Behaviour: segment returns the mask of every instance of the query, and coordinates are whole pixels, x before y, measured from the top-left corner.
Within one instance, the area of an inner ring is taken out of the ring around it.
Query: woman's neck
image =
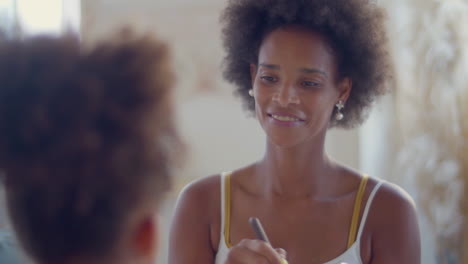
[[[310,142],[290,147],[280,147],[268,142],[266,152],[263,159],[255,166],[255,173],[259,182],[258,186],[262,186],[264,193],[268,195],[293,198],[308,197],[318,197],[322,195],[330,181],[332,175],[337,171],[337,167],[327,156],[324,149],[324,140],[317,142]]]

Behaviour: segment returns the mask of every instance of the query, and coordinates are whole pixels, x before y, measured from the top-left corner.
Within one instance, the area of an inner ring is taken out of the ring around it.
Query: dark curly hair
[[[39,36],[22,39],[0,41],[0,166],[5,186],[8,211],[19,240],[31,256],[45,263],[59,263],[68,258],[78,256],[102,256],[109,253],[121,234],[121,229],[125,226],[129,213],[142,204],[152,200],[156,207],[164,192],[168,190],[170,183],[172,151],[178,141],[172,122],[170,92],[173,82],[173,77],[169,62],[168,50],[165,44],[147,37],[137,37],[127,30],[117,34],[116,38],[88,47],[82,44],[76,36],[70,35],[59,37]]]
[[[329,43],[336,55],[339,79],[350,77],[354,85],[343,112],[345,117],[340,121],[331,120],[331,126],[350,128],[361,123],[365,117],[365,111],[376,97],[384,93],[387,89],[386,83],[391,75],[390,61],[387,49],[387,39],[384,27],[384,12],[370,0],[229,0],[228,6],[224,11],[221,18],[223,25],[223,43],[227,54],[224,60],[225,65],[224,76],[227,81],[236,85],[236,94],[240,95],[248,109],[253,110],[255,104],[253,98],[248,95],[248,90],[252,88],[249,64],[257,64],[259,49],[265,36],[276,29],[288,25],[298,25],[321,34]]]

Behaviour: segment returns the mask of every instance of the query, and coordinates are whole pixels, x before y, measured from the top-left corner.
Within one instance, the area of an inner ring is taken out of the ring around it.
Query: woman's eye
[[[268,82],[275,82],[276,80],[276,78],[271,76],[263,76],[262,75],[261,80]]]
[[[314,87],[319,85],[319,83],[312,81],[303,81],[302,84],[303,86],[308,87]]]

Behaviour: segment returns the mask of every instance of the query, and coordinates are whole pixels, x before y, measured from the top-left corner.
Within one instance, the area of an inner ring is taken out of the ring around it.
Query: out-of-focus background
[[[468,184],[468,0],[378,0],[378,4],[387,9],[390,45],[395,65],[394,91],[377,102],[367,122],[357,130],[331,130],[327,139],[327,151],[335,159],[364,172],[399,184],[409,192],[417,203],[421,224],[423,263],[428,264],[442,263],[449,264],[468,263],[468,198],[465,190]],[[170,220],[178,193],[184,185],[200,177],[234,169],[259,159],[263,154],[265,139],[261,129],[242,107],[240,100],[233,95],[233,88],[221,78],[222,51],[219,18],[227,0],[0,0],[0,27],[9,35],[48,33],[55,34],[71,30],[79,33],[84,42],[90,43],[109,36],[124,25],[128,25],[142,33],[154,34],[170,43],[174,59],[174,68],[178,78],[176,94],[177,123],[187,145],[188,154],[185,167],[178,169],[173,191],[168,198],[163,211],[164,242],[167,241]],[[3,210],[0,214],[0,235],[8,231],[7,216]],[[167,248],[162,248],[158,263],[166,263]]]

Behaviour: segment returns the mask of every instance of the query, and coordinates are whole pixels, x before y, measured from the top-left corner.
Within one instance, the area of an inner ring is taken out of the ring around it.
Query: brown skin
[[[258,65],[251,64],[251,70],[257,118],[267,135],[267,146],[264,159],[233,172],[231,188],[231,242],[234,246],[230,250],[226,264],[243,263],[279,263],[280,254],[264,243],[256,239],[248,223],[248,217],[255,216],[261,220],[273,246],[285,249],[289,263],[296,264],[324,263],[342,254],[346,249],[355,196],[361,179],[361,175],[330,160],[324,150],[325,138],[334,106],[340,100],[346,101],[352,89],[352,81],[346,78],[336,81],[336,62],[333,52],[321,35],[298,27],[289,26],[275,31],[266,36],[260,48]],[[414,205],[403,190],[386,182],[375,197],[361,240],[361,254],[364,264],[409,264],[420,263],[420,251],[419,230]],[[199,180],[187,187],[180,196],[172,226],[169,264],[214,263],[220,236],[220,178],[216,175]],[[271,117],[275,113],[300,119],[291,126],[282,126]],[[377,181],[370,179],[363,198],[365,203]]]

